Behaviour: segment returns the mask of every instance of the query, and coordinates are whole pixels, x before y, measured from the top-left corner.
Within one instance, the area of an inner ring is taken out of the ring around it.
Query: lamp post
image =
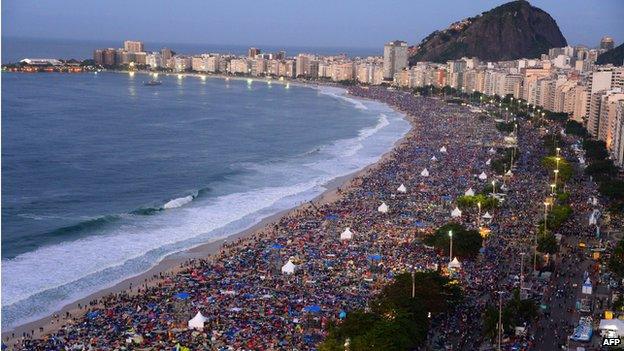
[[[496,194],[495,187],[495,183],[496,183],[494,179],[492,182],[493,189],[492,194],[494,195]]]
[[[481,225],[481,206],[482,208],[481,202],[479,202],[477,203],[478,209],[478,226],[480,229]]]
[[[544,234],[546,233],[547,227],[547,211],[549,204],[546,200],[544,203],[545,208],[544,213]]]
[[[449,263],[451,263],[453,258],[453,252],[452,254],[453,246],[453,234],[452,230],[449,230],[450,245],[449,254]]]
[[[501,346],[502,340],[502,331],[503,327],[502,318],[502,297],[503,291],[498,291],[499,297],[499,312],[498,331],[498,350],[500,351],[502,350]]]
[[[553,196],[555,195],[556,183],[554,183],[550,185],[551,189],[551,195]]]
[[[561,148],[559,147],[556,148],[556,152],[557,158],[560,154]]]
[[[524,274],[523,270],[524,264],[524,260],[525,252],[521,252],[520,254],[521,258],[521,262],[520,277],[520,293],[522,293],[524,278]]]
[[[555,184],[557,184],[559,169],[555,169],[554,171],[555,177],[554,175]]]

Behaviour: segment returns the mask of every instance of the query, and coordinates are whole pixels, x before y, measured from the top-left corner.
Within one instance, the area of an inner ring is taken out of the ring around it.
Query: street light
[[[547,214],[548,206],[550,205],[548,201],[545,201],[544,204],[545,208],[544,213],[544,234],[546,233],[547,227]]]
[[[502,331],[503,327],[502,320],[502,296],[504,292],[502,291],[498,291],[499,297],[499,312],[498,331],[498,350],[500,351],[502,350],[501,346],[502,340]]]
[[[492,194],[494,195],[496,194],[495,187],[495,183],[496,183],[494,179],[492,182],[493,189]]]
[[[556,149],[557,156],[559,156],[561,149],[562,148],[558,147]]]
[[[479,202],[477,203],[478,209],[478,225],[480,228],[481,220],[481,202]]]
[[[449,263],[452,262],[453,257],[452,253],[453,245],[453,234],[452,230],[449,230],[450,246],[450,250],[449,257],[450,255]]]
[[[553,195],[554,197],[556,185],[555,183],[552,184],[550,184],[551,190],[551,195]]]
[[[557,184],[558,175],[559,171],[559,169],[555,169],[557,170],[554,170],[555,178],[555,184]]]
[[[520,254],[521,258],[521,263],[520,280],[520,293],[522,293],[524,277],[524,274],[523,269],[525,252],[521,252]]]

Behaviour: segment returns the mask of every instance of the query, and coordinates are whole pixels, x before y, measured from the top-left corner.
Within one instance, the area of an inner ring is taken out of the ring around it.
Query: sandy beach
[[[3,342],[10,346],[20,339],[24,333],[30,333],[35,338],[42,337],[83,316],[91,308],[99,306],[96,300],[109,295],[124,292],[131,294],[137,294],[147,287],[156,286],[166,278],[174,275],[185,268],[192,259],[211,259],[227,256],[231,246],[224,248],[224,244],[240,243],[247,239],[252,239],[262,233],[266,228],[271,227],[283,217],[297,212],[305,208],[333,202],[339,200],[342,191],[355,186],[353,179],[369,173],[386,160],[403,144],[414,131],[414,119],[405,112],[389,106],[410,123],[410,130],[402,137],[395,142],[393,147],[380,157],[376,162],[348,175],[334,179],[323,186],[326,190],[311,201],[290,209],[279,212],[264,219],[246,230],[233,234],[225,238],[209,242],[178,252],[169,255],[147,271],[140,274],[126,279],[114,285],[67,304],[60,309],[45,317],[2,331]],[[317,89],[318,86],[299,82],[271,80],[272,82],[282,84],[295,84],[299,86]],[[248,78],[210,75],[209,78],[246,80]],[[203,76],[184,72],[183,76]],[[253,80],[267,82],[270,80],[258,78]],[[150,72],[136,72],[144,75]],[[367,100],[363,98],[352,96],[357,99]]]

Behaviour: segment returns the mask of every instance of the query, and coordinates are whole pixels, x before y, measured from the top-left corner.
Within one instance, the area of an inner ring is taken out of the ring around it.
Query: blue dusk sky
[[[506,2],[502,0],[446,0],[424,1],[417,0],[391,1],[319,0],[309,1],[287,0],[238,0],[222,1],[200,0],[175,1],[91,0],[4,0],[2,4],[2,36],[9,37],[47,38],[92,40],[114,40],[133,39],[156,42],[221,44],[228,45],[281,45],[319,47],[381,47],[384,42],[394,39],[406,40],[410,44],[417,43],[434,30],[443,28],[456,20],[475,15]],[[624,0],[532,0],[532,4],[550,13],[557,22],[569,43],[596,46],[603,35],[611,35],[619,45],[624,39]]]

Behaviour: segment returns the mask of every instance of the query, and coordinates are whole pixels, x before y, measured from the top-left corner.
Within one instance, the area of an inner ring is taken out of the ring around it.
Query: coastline
[[[340,190],[355,186],[354,179],[371,171],[381,164],[405,143],[410,134],[414,132],[414,120],[410,115],[391,106],[386,105],[401,116],[410,126],[409,130],[393,143],[392,147],[379,157],[376,162],[350,174],[335,178],[322,186],[327,189],[310,201],[272,215],[263,219],[258,223],[245,230],[230,235],[218,240],[201,244],[166,256],[147,271],[125,279],[111,286],[90,294],[67,304],[49,315],[2,331],[2,337],[7,345],[11,345],[21,337],[23,333],[31,333],[36,338],[59,329],[73,318],[78,319],[87,312],[90,302],[111,294],[125,292],[131,294],[137,294],[142,287],[158,285],[167,276],[173,275],[182,270],[189,261],[195,259],[213,259],[227,255],[229,248],[224,244],[238,244],[243,240],[252,238],[260,234],[268,227],[282,218],[314,204],[321,204],[335,201],[340,198]],[[317,89],[323,84],[312,85],[307,83],[287,80],[282,81],[270,80],[280,84],[285,84],[289,83],[308,88]],[[207,78],[247,80],[247,77],[234,77],[215,75],[211,75]],[[360,100],[369,100],[359,97],[348,95],[345,88],[329,84],[327,85],[345,90],[345,95]],[[187,76],[199,77],[203,75],[191,73],[181,73]],[[67,312],[71,315],[70,320],[64,318]],[[253,80],[267,82],[268,80],[259,78]],[[114,73],[128,73],[120,71],[110,71]],[[151,72],[136,72],[148,75]]]

